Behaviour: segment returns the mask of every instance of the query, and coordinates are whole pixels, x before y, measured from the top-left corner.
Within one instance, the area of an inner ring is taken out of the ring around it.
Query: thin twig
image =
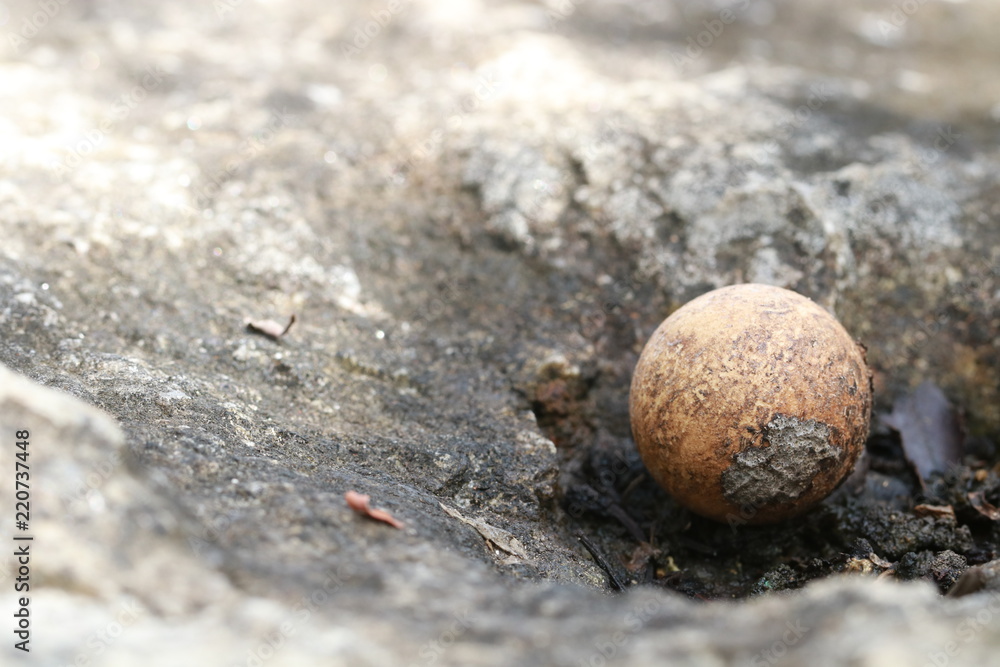
[[[596,547],[588,538],[583,535],[578,535],[578,539],[591,555],[600,568],[605,571],[608,576],[611,587],[617,591],[621,591],[625,590],[625,586],[618,578],[606,560],[599,552]]]

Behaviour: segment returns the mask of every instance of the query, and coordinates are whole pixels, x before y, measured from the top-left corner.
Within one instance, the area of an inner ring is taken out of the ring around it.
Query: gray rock
[[[629,437],[626,387],[646,336],[672,308],[713,287],[751,279],[793,288],[829,307],[868,348],[883,409],[902,390],[931,378],[962,408],[974,436],[995,441],[1000,430],[1000,284],[994,147],[997,79],[949,59],[994,62],[994,7],[927,4],[885,32],[866,3],[737,3],[733,22],[698,3],[413,4],[178,2],[146,7],[117,2],[55,4],[43,22],[37,3],[18,0],[0,8],[0,76],[5,82],[0,138],[0,430],[8,453],[16,430],[31,431],[33,664],[448,665],[987,664],[998,647],[995,590],[944,600],[930,584],[829,576],[794,591],[727,603],[688,599],[800,586],[787,553],[832,564],[854,537],[868,535],[883,558],[917,549],[959,562],[979,545],[955,520],[903,517],[905,501],[883,511],[841,494],[811,519],[829,540],[818,547],[808,524],[759,534],[695,526],[643,479]],[[611,597],[604,574],[576,538],[586,532],[619,568],[654,525],[656,584],[629,567],[630,592]],[[400,530],[355,515],[342,498],[352,489],[404,522]],[[245,330],[247,318],[284,320],[294,311],[299,322],[277,342]],[[6,520],[13,511],[13,466],[0,477]],[[725,26],[706,48],[686,50],[715,19]],[[8,563],[0,603],[6,616],[17,602]],[[679,593],[671,588],[669,563],[688,577]],[[772,586],[765,573],[787,571],[791,581]],[[6,642],[4,659],[24,658]]]

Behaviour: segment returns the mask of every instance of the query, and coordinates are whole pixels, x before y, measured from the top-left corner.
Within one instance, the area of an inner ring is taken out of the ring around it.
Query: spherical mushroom
[[[643,349],[632,380],[629,405],[633,435],[644,463],[656,481],[679,502],[696,513],[715,520],[742,523],[771,523],[801,514],[825,498],[850,474],[867,438],[872,402],[871,378],[863,349],[825,309],[795,292],[769,285],[743,284],[714,290],[685,304],[661,323]]]

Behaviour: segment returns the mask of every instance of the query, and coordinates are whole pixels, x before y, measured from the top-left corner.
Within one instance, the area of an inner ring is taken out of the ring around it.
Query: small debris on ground
[[[361,494],[352,490],[346,492],[344,497],[349,507],[356,512],[372,519],[386,523],[398,529],[402,529],[405,525],[389,513],[383,510],[373,509],[370,506],[370,496],[365,494]]]
[[[661,555],[661,551],[648,542],[641,542],[632,552],[629,560],[622,559],[625,567],[629,572],[634,574],[646,568],[649,564],[651,560]]]
[[[528,556],[523,546],[516,537],[504,530],[493,526],[478,518],[469,519],[456,510],[449,507],[439,502],[440,507],[449,515],[476,529],[485,540],[504,551],[527,561]]]
[[[277,340],[284,336],[290,329],[296,321],[296,316],[293,312],[286,326],[282,325],[272,320],[247,320],[246,325],[248,330],[272,339]]]
[[[935,517],[945,517],[954,520],[956,519],[954,508],[950,505],[941,506],[941,505],[919,504],[913,508],[914,514],[918,517],[930,516]]]
[[[993,521],[1000,521],[1000,508],[998,508],[986,499],[984,491],[968,492],[967,497],[972,507],[984,517]]]
[[[610,586],[617,591],[621,591],[625,590],[626,586],[616,574],[614,570],[598,549],[587,537],[581,535],[577,538],[587,550],[597,564],[608,576]]]
[[[992,591],[1000,590],[1000,560],[995,560],[987,563],[969,568],[961,576],[947,594],[950,597],[960,597],[978,592],[983,590]]]
[[[854,547],[843,567],[843,571],[868,575],[876,573],[880,577],[892,573],[895,569],[892,563],[876,554],[868,540],[860,538],[855,541]]]

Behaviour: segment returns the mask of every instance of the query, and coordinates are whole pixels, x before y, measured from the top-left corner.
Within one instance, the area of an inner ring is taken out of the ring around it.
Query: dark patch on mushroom
[[[735,505],[761,507],[792,502],[804,494],[810,487],[815,477],[840,459],[841,450],[831,443],[831,431],[827,425],[814,420],[806,420],[779,414],[763,428],[763,440],[767,445],[748,448],[734,455],[732,465],[722,473],[721,479],[724,497]]]

